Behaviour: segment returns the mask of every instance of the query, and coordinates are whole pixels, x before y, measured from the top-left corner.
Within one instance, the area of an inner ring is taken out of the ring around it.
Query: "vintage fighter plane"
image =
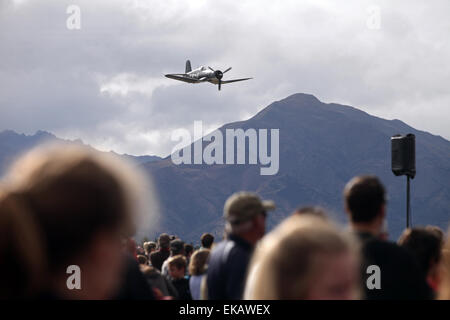
[[[196,83],[209,82],[218,85],[218,90],[221,90],[221,85],[224,84],[241,81],[252,79],[253,78],[247,78],[228,80],[222,80],[223,74],[231,70],[231,67],[222,72],[221,70],[215,70],[210,67],[207,68],[203,66],[193,70],[191,68],[191,64],[189,60],[186,61],[185,74],[166,74],[165,77],[172,79],[186,82],[191,83]]]

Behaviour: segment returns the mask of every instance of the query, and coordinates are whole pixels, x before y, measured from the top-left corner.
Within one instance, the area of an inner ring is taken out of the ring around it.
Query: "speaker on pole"
[[[392,164],[392,171],[396,176],[405,175],[414,178],[416,173],[415,154],[415,134],[408,134],[406,135],[395,135],[391,137]]]
[[[406,227],[409,228],[411,219],[410,216],[410,178],[414,178],[416,174],[415,151],[415,134],[408,134],[406,135],[395,135],[391,137],[391,155],[392,159],[391,163],[392,171],[396,176],[407,175],[406,205]]]

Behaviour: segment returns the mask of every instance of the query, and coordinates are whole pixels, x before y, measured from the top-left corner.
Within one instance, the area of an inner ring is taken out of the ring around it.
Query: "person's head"
[[[139,254],[136,259],[138,260],[136,261],[140,264],[147,265],[148,263],[148,258],[145,256],[141,254]]]
[[[311,215],[319,217],[325,219],[327,219],[327,215],[326,211],[322,208],[317,206],[307,206],[305,207],[301,207],[295,210],[293,214],[294,215]]]
[[[385,217],[386,191],[384,187],[376,176],[359,176],[350,180],[345,187],[344,192],[345,208],[347,213],[354,228],[364,228],[368,231],[372,231],[378,235],[382,230]]]
[[[174,256],[173,256],[168,259],[168,263],[169,273],[172,278],[176,280],[184,278],[186,271],[186,265],[187,263],[186,258],[182,255],[176,255]]]
[[[190,260],[189,266],[188,270],[190,275],[195,276],[204,274],[206,270],[207,266],[208,258],[209,260],[210,250],[208,249],[203,249],[195,251]]]
[[[170,244],[170,236],[168,234],[164,233],[163,233],[159,236],[158,243],[158,244],[161,249],[168,249]]]
[[[137,246],[136,249],[136,254],[139,255],[145,255],[145,251],[141,246]]]
[[[441,281],[439,285],[439,290],[438,299],[443,300],[450,300],[450,227],[447,232],[447,239],[444,246],[442,253],[443,256],[441,272]]]
[[[444,232],[440,227],[432,225],[428,225],[424,227],[426,230],[433,233],[437,237],[441,239],[442,241],[442,245],[446,244],[445,243],[445,236]]]
[[[212,246],[214,242],[214,237],[212,234],[208,233],[203,233],[201,237],[201,244],[203,248],[207,249],[211,249]]]
[[[155,242],[145,242],[143,245],[144,249],[146,254],[149,255],[154,251],[155,251],[157,246]]]
[[[137,262],[141,265],[147,265],[148,263],[148,258],[144,255],[137,255]]]
[[[184,244],[184,255],[189,259],[193,253],[194,249],[193,245],[191,244]]]
[[[227,234],[233,234],[241,237],[252,244],[254,244],[264,236],[265,232],[265,227],[267,212],[276,208],[272,201],[262,201],[259,196],[254,193],[248,192],[239,192],[232,195],[226,200],[224,208],[224,217],[226,221],[225,228]]]
[[[443,241],[442,234],[438,232],[434,228],[418,227],[406,229],[399,238],[398,243],[401,246],[409,250],[416,258],[423,274],[430,284],[439,282],[440,264],[441,264]]]
[[[178,239],[175,239],[170,242],[170,252],[171,256],[180,255],[184,255],[185,251],[184,250],[184,243],[182,240]]]
[[[151,277],[160,274],[158,270],[152,266],[140,264],[139,267],[141,271],[146,277]]]
[[[84,147],[72,145],[60,145],[49,147],[41,147],[32,151],[20,159],[9,172],[4,187],[4,192],[0,200],[0,281],[2,285],[0,296],[8,296],[32,295],[41,292],[51,292],[59,297],[99,299],[111,297],[119,285],[123,260],[122,239],[131,236],[135,231],[134,215],[136,208],[138,191],[141,187],[139,174],[134,169],[115,157]],[[66,283],[68,275],[65,270],[72,265],[78,266],[81,271],[81,290],[68,290]]]
[[[251,262],[246,283],[244,298],[252,300],[257,299],[267,300],[288,299],[359,299],[360,291],[359,262],[357,243],[350,234],[339,229],[329,221],[309,215],[293,215],[280,224],[277,228],[267,235],[263,239],[256,249]]]

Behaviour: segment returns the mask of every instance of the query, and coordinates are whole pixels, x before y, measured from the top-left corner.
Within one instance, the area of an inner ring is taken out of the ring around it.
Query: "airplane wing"
[[[199,81],[188,76],[184,74],[166,74],[165,76],[168,78],[185,82],[191,83],[195,83],[199,82]]]
[[[248,80],[253,78],[242,78],[242,79],[226,80],[220,82],[223,84],[235,82]]]

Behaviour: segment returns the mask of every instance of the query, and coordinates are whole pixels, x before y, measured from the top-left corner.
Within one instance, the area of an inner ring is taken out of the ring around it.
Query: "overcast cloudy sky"
[[[312,93],[322,101],[348,104],[385,118],[398,118],[417,128],[450,139],[450,18],[450,4],[449,0],[435,1],[359,1],[187,0],[0,0],[0,130],[9,129],[29,134],[39,130],[47,130],[63,138],[80,139],[102,150],[114,150],[121,153],[167,155],[176,143],[170,140],[171,131],[180,127],[192,128],[194,120],[202,120],[208,130],[226,123],[248,118],[272,102],[297,92]],[[191,59],[193,66],[204,65],[223,70],[230,66],[234,67],[225,77],[255,77],[249,81],[224,86],[220,93],[210,84],[191,85],[163,78],[163,74],[183,72],[186,58]],[[69,16],[66,12],[69,5],[77,5],[81,11],[81,30],[69,30],[65,24]],[[377,7],[380,11],[379,29],[375,20]]]

